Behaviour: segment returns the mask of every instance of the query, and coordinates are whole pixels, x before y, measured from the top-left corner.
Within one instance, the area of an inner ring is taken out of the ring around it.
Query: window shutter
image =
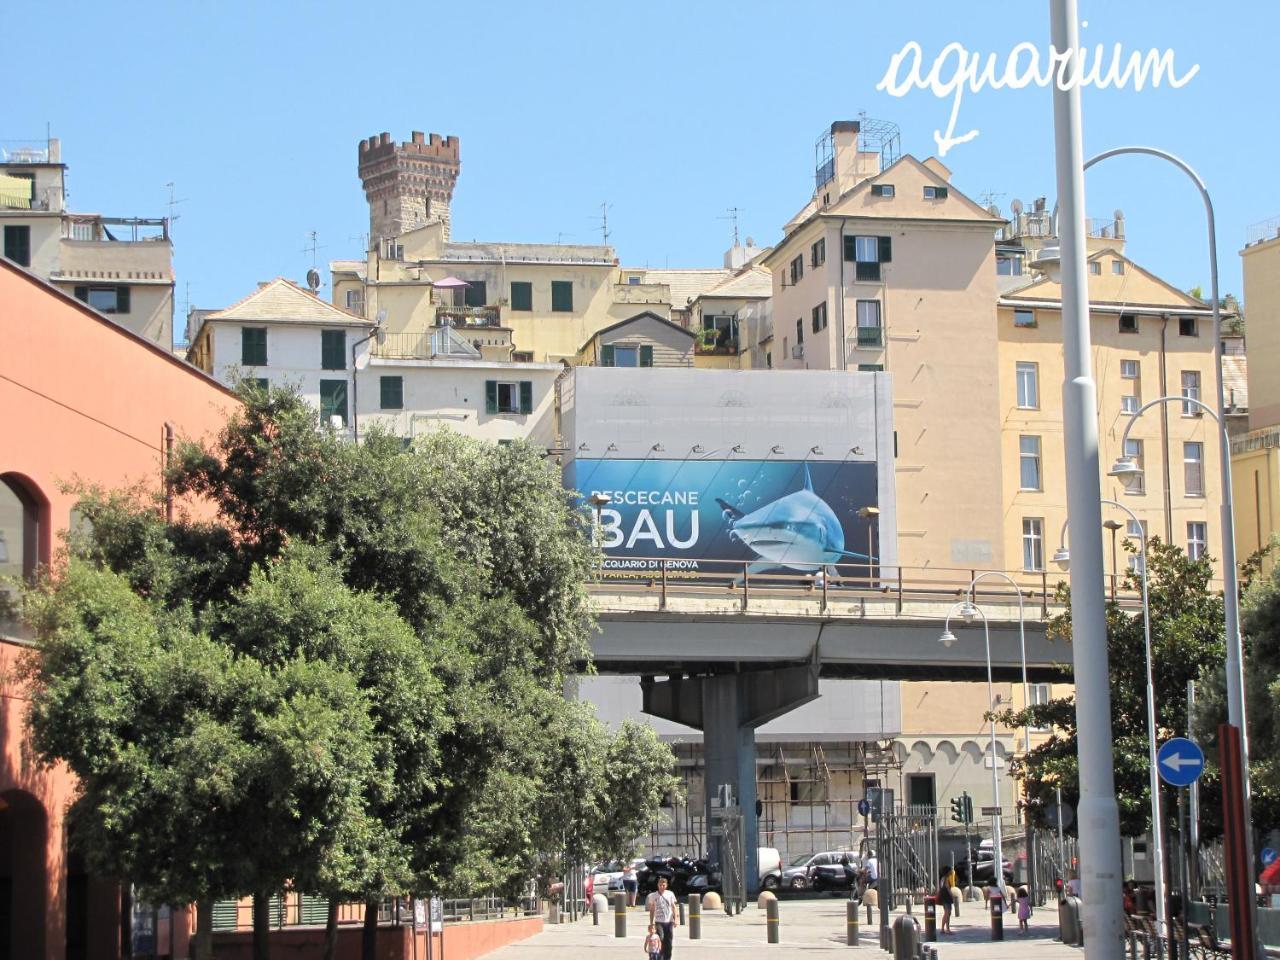
[[[521,414],[531,414],[533,410],[532,391],[532,381],[519,381],[520,409]]]
[[[385,409],[403,409],[403,378],[399,376],[381,376],[380,381],[380,408]]]
[[[88,299],[88,286],[74,286],[74,297],[79,300],[87,303]]]
[[[892,242],[891,237],[878,237],[878,259],[880,263],[888,263],[892,261]]]
[[[125,286],[117,287],[117,301],[116,312],[120,314],[126,314],[131,312],[131,288]]]
[[[639,367],[653,367],[653,346],[645,344],[639,347]]]
[[[612,344],[601,345],[600,352],[600,366],[611,367],[615,365],[614,348]]]
[[[335,331],[327,330],[322,332],[322,369],[329,370],[341,370],[346,368],[346,332],[341,330]]]
[[[498,411],[498,394],[497,381],[491,380],[485,381],[486,405],[486,413],[495,415]]]
[[[852,262],[856,261],[856,238],[853,236],[844,236],[844,252],[843,257],[845,261]]]

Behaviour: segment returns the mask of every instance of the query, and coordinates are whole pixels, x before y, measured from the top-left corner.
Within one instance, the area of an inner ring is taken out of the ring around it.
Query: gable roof
[[[706,297],[741,298],[766,297],[772,296],[772,272],[763,267],[752,265],[744,268],[736,274],[723,280],[718,284],[700,293],[696,299]]]
[[[651,311],[645,311],[596,331],[584,342],[584,346],[604,334],[644,319],[650,319],[688,336],[692,339],[696,337],[693,332],[682,326],[659,316]]]
[[[689,303],[730,276],[732,272],[726,268],[704,268],[645,269],[626,269],[621,272],[630,273],[643,273],[642,283],[666,284],[670,291],[670,303],[673,309],[685,309]]]
[[[284,278],[276,278],[226,309],[208,314],[203,320],[294,322],[318,324],[371,326],[372,322],[344,311]]]
[[[1097,261],[1104,257],[1125,262],[1126,273],[1118,276],[1104,269],[1099,275],[1089,275],[1089,301],[1095,305],[1170,306],[1193,311],[1207,311],[1211,308],[1206,302],[1180,290],[1141,266],[1116,249],[1109,247],[1096,251],[1087,257],[1088,262]],[[1047,276],[1000,294],[1002,300],[1022,299],[1060,303],[1062,296],[1061,284]],[[1153,287],[1168,298],[1158,299],[1149,293]],[[1130,267],[1138,280],[1136,284],[1130,282]],[[1146,286],[1147,292],[1136,288]]]

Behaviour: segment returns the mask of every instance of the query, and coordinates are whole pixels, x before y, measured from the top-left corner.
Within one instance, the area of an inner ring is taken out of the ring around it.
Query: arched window
[[[40,520],[39,504],[22,482],[12,475],[0,475],[0,577],[30,580],[34,577],[39,562]]]

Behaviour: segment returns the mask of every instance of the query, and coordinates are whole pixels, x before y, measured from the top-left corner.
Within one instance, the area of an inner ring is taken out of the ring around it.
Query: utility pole
[[[606,202],[600,203],[601,215],[598,217],[594,217],[588,218],[599,221],[601,230],[602,241],[602,245],[607,246],[611,235],[608,226],[608,211],[612,205]]]
[[[175,207],[181,203],[186,202],[186,198],[176,198],[175,195],[176,182],[170,181],[165,184],[169,191],[169,195],[167,203],[168,213],[168,229],[171,236],[174,224],[181,215],[175,213]]]

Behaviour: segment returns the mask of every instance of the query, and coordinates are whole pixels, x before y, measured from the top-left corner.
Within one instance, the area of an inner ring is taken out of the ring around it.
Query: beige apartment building
[[[122,218],[68,211],[66,204],[66,165],[61,161],[60,141],[51,139],[0,149],[0,229],[4,256],[167,350],[172,349],[174,275],[167,219]]]

